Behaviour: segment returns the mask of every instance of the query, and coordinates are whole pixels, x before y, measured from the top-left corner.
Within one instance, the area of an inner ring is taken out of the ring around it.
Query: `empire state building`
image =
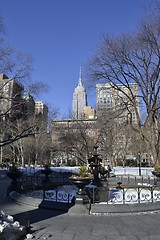
[[[87,106],[87,97],[85,89],[83,86],[82,81],[82,76],[81,67],[80,69],[78,85],[75,89],[73,94],[72,107],[72,118],[75,119],[82,119],[82,111],[83,111],[85,106]]]

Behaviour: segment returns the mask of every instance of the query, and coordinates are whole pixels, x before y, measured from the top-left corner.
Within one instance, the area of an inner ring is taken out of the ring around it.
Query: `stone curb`
[[[14,191],[10,193],[9,196],[11,199],[20,204],[30,205],[31,206],[35,207],[39,207],[39,205],[42,201],[42,199],[34,198],[30,197],[26,197],[24,194],[20,194]]]
[[[153,203],[145,203],[127,204],[91,204],[90,214],[101,214],[118,213],[137,213],[148,212],[159,211],[160,209],[160,202],[157,202]]]

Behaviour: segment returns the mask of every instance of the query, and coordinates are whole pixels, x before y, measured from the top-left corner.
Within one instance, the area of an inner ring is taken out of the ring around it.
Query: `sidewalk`
[[[7,214],[10,214],[24,226],[29,220],[30,224],[30,232],[34,240],[102,240],[159,240],[160,238],[159,224],[160,220],[160,214],[159,212],[131,214],[118,214],[96,215],[76,214],[72,215],[63,211],[41,208],[32,207],[28,205],[18,205],[13,202],[8,203],[8,205],[5,205],[4,210]]]
[[[65,214],[51,210],[41,209],[29,211],[31,223],[31,232],[35,240],[41,239],[58,240],[118,240],[142,240],[160,240],[160,235],[159,228],[160,214],[156,213],[144,215],[129,215],[123,216],[119,215],[115,216],[110,215],[106,216],[87,216],[77,215],[71,216],[66,213]],[[18,219],[18,214],[14,216]]]

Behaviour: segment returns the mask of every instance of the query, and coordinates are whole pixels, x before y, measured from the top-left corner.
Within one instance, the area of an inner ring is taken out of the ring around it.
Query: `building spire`
[[[82,71],[80,66],[79,80],[78,85],[78,86],[82,86]]]

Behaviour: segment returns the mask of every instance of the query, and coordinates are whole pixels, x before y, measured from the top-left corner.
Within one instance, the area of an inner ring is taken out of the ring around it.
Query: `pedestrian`
[[[107,167],[107,169],[108,179],[110,177],[110,173],[112,170],[109,164]]]

